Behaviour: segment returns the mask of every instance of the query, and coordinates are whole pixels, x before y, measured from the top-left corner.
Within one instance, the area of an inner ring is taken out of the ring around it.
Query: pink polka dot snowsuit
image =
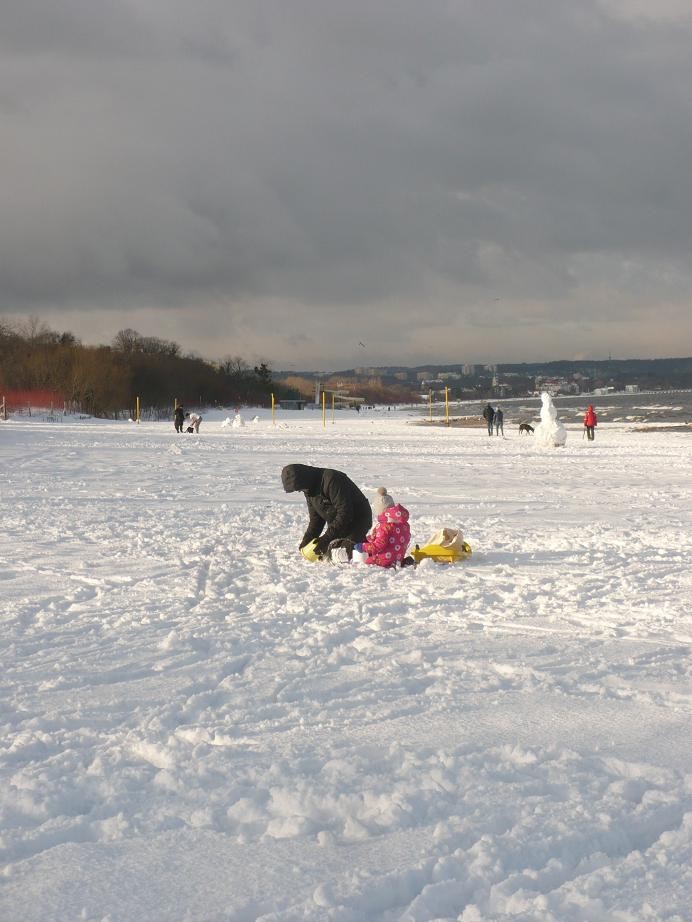
[[[376,518],[378,523],[363,544],[363,550],[367,555],[366,563],[386,567],[391,567],[404,558],[410,541],[409,514],[407,510],[399,504],[395,504],[387,509]]]

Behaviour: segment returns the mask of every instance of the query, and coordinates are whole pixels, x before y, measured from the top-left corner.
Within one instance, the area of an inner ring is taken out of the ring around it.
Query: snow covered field
[[[0,920],[211,920],[215,922],[357,920],[692,920],[692,443],[685,433],[636,434],[621,426],[599,426],[593,445],[571,427],[565,449],[542,449],[506,425],[507,439],[489,439],[482,429],[415,428],[396,414],[341,414],[323,430],[319,417],[296,412],[233,430],[206,416],[199,436],[177,435],[170,424],[0,422],[2,661],[0,707]],[[367,493],[381,484],[410,509],[413,539],[422,543],[441,525],[460,527],[475,551],[471,560],[448,569],[428,561],[413,572],[309,564],[296,551],[307,518],[303,496],[281,492],[280,469],[292,461],[344,469]]]

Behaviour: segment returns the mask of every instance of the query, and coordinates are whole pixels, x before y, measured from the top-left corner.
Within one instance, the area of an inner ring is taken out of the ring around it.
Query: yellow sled
[[[463,540],[461,533],[454,529],[444,528],[431,537],[428,543],[422,547],[416,546],[411,555],[416,563],[428,558],[441,563],[456,563],[471,556],[472,550],[469,544]]]

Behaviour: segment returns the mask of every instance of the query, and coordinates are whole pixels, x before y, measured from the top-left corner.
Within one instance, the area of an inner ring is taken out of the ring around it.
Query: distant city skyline
[[[90,3],[35,0],[4,4],[0,34],[3,134],[0,245],[0,320],[38,316],[55,329],[70,330],[87,344],[107,343],[124,327],[175,341],[206,359],[238,355],[284,370],[335,370],[364,365],[482,364],[578,359],[677,357],[692,353],[692,179],[688,163],[692,144],[692,6],[679,0],[611,0],[443,3],[300,0],[218,4],[215,0]]]

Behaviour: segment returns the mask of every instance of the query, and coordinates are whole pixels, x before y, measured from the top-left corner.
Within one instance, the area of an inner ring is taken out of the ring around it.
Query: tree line
[[[189,354],[183,355],[178,344],[170,340],[142,335],[132,328],[119,331],[109,345],[86,346],[70,332],[57,332],[35,317],[21,323],[12,323],[0,320],[0,391],[7,392],[18,390],[38,390],[55,392],[78,412],[105,418],[116,418],[132,414],[136,396],[140,397],[142,408],[160,415],[172,412],[173,400],[177,398],[185,406],[263,405],[269,402],[272,391],[277,399],[298,396],[294,390],[273,380],[270,366],[265,362],[252,366],[239,356],[229,356],[219,362],[211,362]]]
[[[360,398],[367,404],[389,404],[416,403],[421,402],[417,387],[399,382],[384,383],[380,376],[361,377],[340,375],[319,376],[321,387],[330,392],[343,395],[343,403],[348,404],[348,396]],[[284,374],[281,378],[281,383],[293,390],[310,402],[314,397],[316,376],[309,378],[302,375]]]

